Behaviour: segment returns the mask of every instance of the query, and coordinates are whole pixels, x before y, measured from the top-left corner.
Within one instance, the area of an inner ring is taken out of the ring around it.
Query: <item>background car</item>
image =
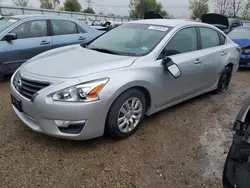
[[[204,23],[210,24],[218,28],[224,32],[224,33],[228,33],[229,31],[229,21],[227,17],[223,15],[214,13],[210,13],[202,15],[201,20]]]
[[[77,20],[69,19],[57,16],[51,16],[24,15],[20,16],[16,16],[5,18],[0,19],[0,75],[1,77],[7,74],[13,73],[20,65],[28,60],[33,57],[41,53],[51,49],[69,45],[77,44],[86,43],[92,40],[102,34],[103,32],[94,29],[83,22]]]
[[[234,124],[233,130],[235,131],[235,135],[234,135],[232,144],[225,163],[223,175],[223,182],[224,188],[249,188],[250,182],[250,146],[250,99],[246,100],[238,115]]]
[[[215,27],[207,24],[182,20],[160,19],[149,19],[129,22],[117,27],[97,38],[86,47],[76,45],[48,51],[33,58],[21,66],[11,78],[11,91],[13,108],[20,119],[33,130],[42,133],[57,137],[81,140],[102,136],[106,130],[113,139],[123,139],[133,134],[138,128],[145,115],[149,115],[199,95],[212,91],[222,93],[228,88],[232,74],[238,69],[239,55],[239,50],[237,45],[221,31]]]
[[[235,28],[241,26],[243,26],[243,22],[239,19],[233,18],[228,18],[225,16],[220,14],[214,13],[210,13],[202,15],[201,20],[203,23],[207,23],[213,25],[221,30],[225,33],[227,34],[228,33]]]
[[[250,27],[245,26],[241,26],[234,29],[230,32],[229,32],[228,36],[236,43],[242,48],[242,52],[240,56],[240,62],[239,66],[242,67],[246,67],[250,68]]]
[[[243,21],[243,26],[250,26],[250,21]]]
[[[234,29],[235,28],[242,26],[243,26],[243,21],[239,19],[235,18],[230,18],[228,19],[229,21],[229,29],[230,31]]]

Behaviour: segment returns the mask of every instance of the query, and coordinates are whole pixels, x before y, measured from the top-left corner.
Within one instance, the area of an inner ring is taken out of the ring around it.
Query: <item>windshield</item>
[[[19,20],[10,18],[9,19],[5,18],[3,19],[1,19],[0,22],[0,33],[2,31],[14,23],[18,21]]]
[[[239,27],[237,28],[236,28],[229,33],[228,36],[233,39],[250,39],[250,27]]]
[[[108,53],[109,52],[115,54],[121,55],[136,56],[140,56],[145,55],[152,51],[163,38],[169,31],[170,29],[169,27],[141,24],[130,24],[128,23],[114,29],[106,33],[92,42],[88,47],[90,49],[97,50]]]

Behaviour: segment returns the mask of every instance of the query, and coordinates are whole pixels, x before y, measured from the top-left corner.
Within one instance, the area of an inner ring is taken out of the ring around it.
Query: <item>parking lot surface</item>
[[[135,188],[170,187],[178,188],[195,187],[213,188],[221,186],[221,173],[232,135],[231,129],[235,118],[245,99],[250,96],[250,71],[245,70],[236,73],[232,81],[230,89],[225,93],[220,95],[206,94],[146,118],[138,132],[129,138],[121,141],[114,141],[105,137],[87,141],[72,141],[53,138],[33,132],[22,123],[13,112],[10,104],[9,81],[0,82],[0,187],[56,187],[60,188],[65,187],[106,187],[110,188],[117,187]]]

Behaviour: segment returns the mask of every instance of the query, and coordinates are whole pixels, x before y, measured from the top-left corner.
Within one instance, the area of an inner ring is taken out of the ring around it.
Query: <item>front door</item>
[[[18,26],[9,33],[14,33],[18,36],[16,40],[8,41],[1,41],[2,44],[9,50],[5,55],[5,59],[3,63],[4,71],[9,73],[13,72],[23,63],[33,57],[39,54],[48,50],[52,49],[52,45],[51,36],[48,36],[46,20],[35,20],[31,21],[28,21]]]
[[[160,55],[156,63],[159,68],[159,74],[157,74],[157,79],[159,82],[159,86],[164,86],[158,88],[159,92],[159,96],[158,101],[156,105],[157,108],[160,108],[192,95],[200,91],[203,85],[202,81],[201,83],[202,71],[201,67],[202,61],[201,63],[202,52],[198,51],[197,32],[196,27],[189,27],[181,30],[174,36],[166,46]],[[167,71],[161,71],[163,69],[162,64],[162,60],[165,56],[171,58],[174,63],[176,63],[181,71],[182,75],[176,79]]]

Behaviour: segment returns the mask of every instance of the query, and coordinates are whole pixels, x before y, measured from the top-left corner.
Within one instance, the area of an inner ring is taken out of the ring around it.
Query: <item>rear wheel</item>
[[[217,88],[215,91],[215,93],[220,94],[220,93],[224,93],[227,90],[231,80],[232,74],[232,69],[230,67],[226,67],[222,73],[219,80]]]
[[[144,117],[144,115],[146,107],[146,102],[145,98],[143,94],[140,90],[134,89],[130,89],[119,96],[113,104],[110,109],[110,110],[108,114],[107,121],[106,130],[113,139],[123,139],[128,137],[134,133],[138,128],[140,123]]]

